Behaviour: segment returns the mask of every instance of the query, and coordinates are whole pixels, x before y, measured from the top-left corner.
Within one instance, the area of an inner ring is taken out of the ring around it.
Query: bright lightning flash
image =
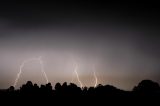
[[[41,65],[41,70],[44,75],[45,79],[46,79],[46,83],[48,83],[48,81],[49,83],[48,78],[44,70],[44,66],[43,62],[41,58],[41,56],[38,58]]]
[[[98,86],[97,85],[98,80],[95,72],[95,66],[93,66],[94,75],[95,81],[94,87]]]
[[[76,74],[76,76],[81,88],[83,87],[83,85],[79,78],[78,71],[77,73],[78,65],[76,64],[74,71]]]
[[[83,85],[80,79],[79,80],[79,76],[77,71],[78,67],[77,63],[75,61],[75,66],[74,71],[76,75],[76,76],[81,88],[83,87]],[[73,76],[71,81],[72,83],[73,81]]]
[[[13,86],[16,87],[18,81],[22,72],[22,70],[25,64],[30,62],[33,61],[39,61],[39,62],[41,66],[41,70],[44,75],[45,79],[46,79],[46,83],[48,83],[48,78],[44,70],[43,62],[41,58],[41,56],[38,58],[33,58],[26,60],[24,60],[20,66],[20,69],[18,73]]]

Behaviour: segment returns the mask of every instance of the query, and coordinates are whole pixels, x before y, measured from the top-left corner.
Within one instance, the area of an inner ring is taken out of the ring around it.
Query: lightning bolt
[[[48,79],[48,78],[44,70],[44,66],[41,56],[39,57],[39,61],[41,65],[41,70],[46,80],[46,84],[47,83],[49,82]]]
[[[83,87],[83,85],[79,77],[79,75],[77,71],[78,69],[78,65],[74,59],[72,55],[71,56],[72,60],[75,67],[73,72],[71,82],[73,82],[74,76],[73,75],[75,72],[76,76],[76,77],[79,83],[81,88]]]
[[[95,66],[93,64],[93,69],[95,81],[94,87],[98,86],[97,85],[98,79],[96,75],[95,68]]]
[[[44,70],[43,62],[41,58],[41,56],[38,58],[32,58],[25,60],[21,63],[19,72],[18,73],[13,86],[16,87],[18,81],[22,72],[22,70],[25,64],[32,61],[39,61],[39,62],[41,66],[41,70],[45,78],[47,83],[48,83],[48,78]]]
[[[74,70],[74,71],[76,75],[76,76],[81,88],[83,87],[83,86],[82,82],[81,82],[77,71],[78,67],[77,63]]]

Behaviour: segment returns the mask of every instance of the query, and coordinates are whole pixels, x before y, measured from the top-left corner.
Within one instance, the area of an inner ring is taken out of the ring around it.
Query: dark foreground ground
[[[99,84],[98,86],[94,88],[95,87],[86,88],[88,87],[81,88],[71,82],[68,86],[66,82],[62,84],[58,83],[56,84],[54,90],[52,87],[50,83],[49,83],[45,85],[41,85],[40,87],[36,84],[32,84],[32,82],[30,81],[20,87],[20,89],[15,90],[13,86],[9,88],[4,90],[0,90],[0,97],[1,103],[5,104],[5,105],[9,104],[14,105],[99,105],[97,106],[104,105],[150,105],[154,106],[160,104],[160,88],[159,84],[150,80],[142,80],[138,85],[134,87],[132,91],[125,91],[117,88],[111,85],[103,85]]]

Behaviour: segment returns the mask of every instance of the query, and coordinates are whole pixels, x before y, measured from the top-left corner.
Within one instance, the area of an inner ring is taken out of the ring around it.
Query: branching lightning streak
[[[78,67],[78,65],[72,55],[71,55],[73,63],[75,67],[73,73],[74,74],[75,72],[76,76],[76,77],[79,83],[81,88],[83,87],[83,85],[79,77],[79,75],[77,71]],[[72,75],[71,83],[72,81],[73,83],[74,76]]]
[[[79,78],[78,72],[77,71],[78,65],[76,64],[74,71],[76,74],[76,76],[81,88],[83,87],[83,85]]]
[[[94,75],[95,81],[94,87],[98,86],[97,85],[98,80],[96,74],[95,70],[95,66],[93,66]]]
[[[46,83],[48,83],[48,78],[44,70],[44,65],[40,55],[39,59],[41,66],[41,70],[46,80]]]
[[[97,78],[95,71],[94,71],[95,83],[94,87],[98,86],[97,85],[97,81],[98,83]]]
[[[26,60],[24,60],[20,66],[20,69],[18,73],[13,86],[16,87],[18,81],[22,72],[22,70],[25,64],[31,61],[39,61],[39,62],[41,66],[41,70],[44,75],[45,78],[47,83],[48,83],[48,78],[44,70],[43,62],[41,58],[41,56],[38,58],[33,58]]]

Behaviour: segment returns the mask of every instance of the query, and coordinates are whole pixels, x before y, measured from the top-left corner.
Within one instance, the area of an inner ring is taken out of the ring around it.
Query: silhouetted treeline
[[[37,84],[34,84],[30,81],[29,81],[21,86],[20,89],[16,89],[12,86],[7,89],[3,90],[0,90],[0,97],[5,98],[22,98],[33,99],[33,100],[41,98],[45,99],[47,98],[55,100],[55,98],[59,98],[60,100],[63,98],[68,99],[72,99],[82,98],[79,100],[85,100],[87,101],[92,98],[93,102],[95,100],[101,100],[102,98],[109,101],[110,100],[124,100],[124,101],[130,98],[131,99],[141,100],[143,98],[147,99],[145,101],[145,102],[148,100],[155,99],[159,99],[160,97],[160,88],[159,84],[153,81],[149,80],[142,80],[138,85],[134,87],[132,91],[125,91],[117,88],[111,85],[102,85],[100,84],[96,86],[98,87],[85,87],[81,88],[77,86],[77,85],[73,83],[67,84],[67,82],[62,83],[64,84],[58,83],[57,82],[54,88],[53,88],[51,84],[52,83],[49,83],[45,85],[38,86]]]
[[[96,86],[98,87],[85,87],[81,88],[77,86],[77,85],[73,83],[67,84],[67,82],[62,83],[64,84],[56,83],[56,84],[54,88],[52,87],[51,83],[49,83],[45,85],[38,86],[37,84],[34,84],[30,81],[29,81],[25,84],[24,84],[19,88],[21,89],[16,89],[12,86],[5,90],[0,90],[0,96],[43,96],[41,95],[46,96],[125,96],[129,94],[130,95],[145,95],[159,96],[160,94],[160,88],[159,84],[150,80],[142,80],[138,85],[134,87],[132,91],[125,91],[117,88],[111,85],[104,85],[100,84]]]

